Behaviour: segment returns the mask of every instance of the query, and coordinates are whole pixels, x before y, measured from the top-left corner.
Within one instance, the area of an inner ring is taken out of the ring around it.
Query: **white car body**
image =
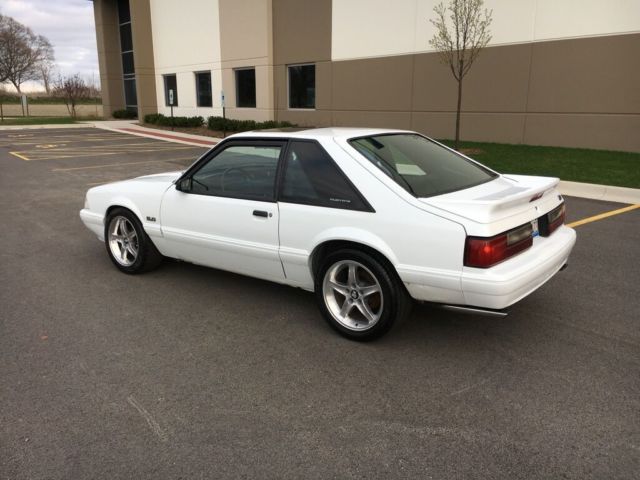
[[[318,247],[329,241],[349,241],[375,249],[392,264],[409,293],[415,300],[492,309],[504,309],[539,288],[566,264],[576,238],[574,230],[563,225],[548,237],[535,236],[531,248],[490,268],[464,267],[463,256],[467,236],[489,237],[530,222],[560,205],[564,201],[557,190],[558,178],[503,175],[481,185],[427,198],[416,198],[369,161],[348,143],[349,139],[370,135],[404,132],[393,130],[328,128],[290,132],[251,132],[234,135],[229,139],[313,139],[321,145],[373,208],[373,213],[282,202],[269,202],[183,193],[174,184],[183,172],[150,175],[91,188],[87,193],[85,207],[80,213],[83,223],[103,241],[106,215],[110,207],[121,206],[133,211],[160,253],[168,257],[243,274],[310,290],[314,289],[312,257]],[[256,209],[268,212],[268,217],[257,217],[251,214]]]

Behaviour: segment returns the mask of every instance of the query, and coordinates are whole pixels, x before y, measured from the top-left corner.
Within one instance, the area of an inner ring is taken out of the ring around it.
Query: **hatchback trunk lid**
[[[494,180],[474,187],[442,195],[419,199],[424,203],[455,214],[467,219],[483,224],[493,223],[512,217],[530,213],[533,219],[536,215],[534,206],[544,203],[550,195],[554,193],[559,182],[559,178],[514,175],[502,175]]]

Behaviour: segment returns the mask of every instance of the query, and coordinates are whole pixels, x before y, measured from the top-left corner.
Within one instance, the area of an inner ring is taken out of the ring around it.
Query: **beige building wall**
[[[274,114],[272,8],[271,0],[219,0],[222,86],[225,95],[226,117],[237,119],[250,119],[260,121],[273,120]],[[237,108],[235,75],[236,69],[255,68],[256,82],[256,108]]]
[[[439,63],[437,54],[425,48],[433,32],[427,21],[436,0],[196,0],[191,0],[192,8],[184,9],[184,3],[167,0],[143,0],[132,2],[138,94],[142,110],[157,108],[165,114],[162,73],[178,73],[179,106],[175,115],[220,115],[220,90],[225,91],[227,115],[231,118],[262,120],[287,120],[303,126],[369,126],[412,129],[437,138],[452,138],[455,128],[456,84],[447,67]],[[640,3],[624,0],[555,2],[551,0],[487,0],[487,6],[494,9],[493,38],[463,82],[461,138],[469,140],[640,151]],[[105,88],[105,113],[123,104],[115,1],[95,0],[95,10],[102,81]],[[312,62],[316,68],[315,109],[289,109],[287,66]],[[235,70],[249,67],[256,69],[256,108],[236,108]],[[211,69],[214,107],[205,111],[195,106],[195,71]],[[153,73],[156,93],[148,79]]]
[[[336,91],[332,85],[331,42],[332,0],[273,0],[274,87],[274,95],[276,107],[276,119],[280,121],[290,121],[299,125],[316,126],[332,125],[332,91]],[[315,62],[316,68],[316,108],[312,110],[288,109],[287,65]]]
[[[165,101],[164,75],[176,74],[178,104],[174,109],[174,116],[204,116],[221,115],[220,91],[222,87],[219,15],[219,0],[191,0],[187,2],[172,0],[150,0],[150,20],[155,68],[155,100],[158,112],[170,116],[170,108]],[[202,107],[197,105],[195,72],[211,72],[212,92],[212,107]]]
[[[463,83],[461,138],[468,140],[580,147],[602,149],[640,151],[640,34],[630,34],[489,47],[481,55]],[[413,129],[437,138],[452,138],[455,126],[456,84],[447,68],[440,64],[436,53],[424,53],[332,62],[332,101],[328,123],[340,126],[374,126]]]
[[[640,151],[640,2],[587,0],[578,1],[534,0],[486,0],[484,5],[493,10],[492,39],[489,47],[481,55],[464,81],[462,107],[462,139]],[[428,43],[435,29],[428,21],[438,0],[332,0],[332,102],[328,121],[326,112],[315,116],[334,125],[380,126],[415,129],[437,138],[452,138],[455,126],[456,84],[449,70],[440,63]]]

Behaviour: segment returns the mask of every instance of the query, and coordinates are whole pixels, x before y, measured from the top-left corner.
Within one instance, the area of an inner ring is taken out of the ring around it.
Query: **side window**
[[[278,145],[231,145],[216,155],[199,169],[192,177],[191,193],[268,201],[274,201],[275,183],[278,161],[282,147]]]
[[[369,211],[370,208],[321,146],[314,142],[292,141],[287,155],[286,166],[280,199],[282,202],[296,203],[334,208]]]

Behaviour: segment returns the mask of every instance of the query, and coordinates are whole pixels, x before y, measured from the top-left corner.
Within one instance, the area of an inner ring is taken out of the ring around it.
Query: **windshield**
[[[495,173],[461,156],[418,134],[385,134],[352,139],[349,144],[406,190],[417,197],[427,197],[451,192],[467,188],[487,182],[497,177]]]

